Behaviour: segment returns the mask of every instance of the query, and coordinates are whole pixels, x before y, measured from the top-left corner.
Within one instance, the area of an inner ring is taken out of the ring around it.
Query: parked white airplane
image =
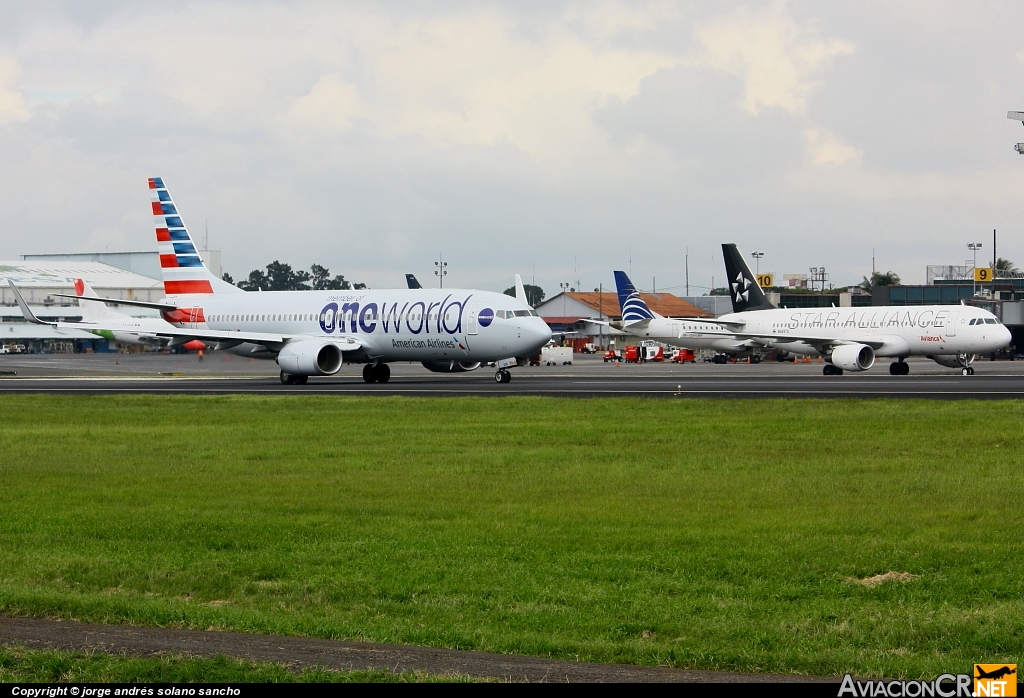
[[[138,318],[121,313],[100,302],[89,302],[88,299],[99,299],[98,294],[82,279],[76,279],[74,284],[75,296],[63,294],[54,294],[59,296],[79,299],[82,315],[81,323],[69,323],[65,324],[113,341],[128,344],[159,345],[168,343],[168,337],[156,334],[174,327],[161,318],[154,317]]]
[[[619,293],[623,316],[618,326],[629,334],[689,348],[711,348],[728,351],[758,348],[825,357],[824,375],[841,375],[844,370],[863,371],[872,368],[876,357],[891,357],[897,359],[889,365],[891,375],[907,375],[910,369],[905,359],[910,356],[926,356],[943,366],[962,369],[963,375],[974,374],[972,364],[975,354],[996,351],[1009,345],[1011,334],[991,312],[971,306],[932,306],[777,309],[769,302],[734,244],[722,244],[734,312],[712,320],[693,319],[673,320],[654,316],[621,271],[616,273],[617,284],[622,278]]]
[[[171,327],[153,333],[177,345],[196,339],[213,344],[218,350],[251,345],[251,355],[277,358],[282,383],[305,383],[310,375],[334,375],[345,362],[366,364],[362,375],[367,382],[387,382],[390,377],[389,361],[418,361],[435,373],[473,371],[488,361],[497,364],[496,382],[510,382],[509,367],[523,364],[552,337],[549,327],[527,303],[521,280],[516,276],[517,297],[486,291],[460,289],[246,292],[212,275],[205,266],[161,178],[148,180],[166,296],[163,302],[115,301],[121,304],[157,308]]]

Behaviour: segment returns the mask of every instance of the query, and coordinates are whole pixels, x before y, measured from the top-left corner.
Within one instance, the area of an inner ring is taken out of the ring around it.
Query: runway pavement
[[[130,394],[135,393],[200,394],[326,394],[434,396],[477,395],[481,396],[532,395],[583,397],[630,396],[678,398],[704,396],[731,397],[891,397],[947,399],[1016,399],[1024,397],[1024,362],[975,362],[976,374],[969,377],[925,359],[912,359],[910,376],[889,376],[887,362],[879,361],[870,372],[823,377],[821,363],[701,364],[674,365],[670,364],[618,365],[603,362],[599,356],[578,355],[572,365],[514,368],[511,384],[496,384],[493,368],[460,374],[433,374],[418,364],[391,363],[392,379],[388,384],[367,384],[361,379],[361,365],[346,365],[338,375],[312,379],[304,386],[281,386],[276,363],[215,353],[200,362],[196,355],[133,354],[123,355],[0,355],[0,393]]]

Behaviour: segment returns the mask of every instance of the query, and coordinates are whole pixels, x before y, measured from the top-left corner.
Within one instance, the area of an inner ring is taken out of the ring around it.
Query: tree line
[[[223,280],[247,291],[283,291],[306,290],[358,290],[367,288],[366,284],[348,281],[341,273],[331,278],[329,269],[317,264],[311,265],[309,272],[301,269],[295,270],[288,264],[275,260],[266,266],[265,271],[258,269],[251,271],[247,278],[236,283],[228,273],[223,274]]]

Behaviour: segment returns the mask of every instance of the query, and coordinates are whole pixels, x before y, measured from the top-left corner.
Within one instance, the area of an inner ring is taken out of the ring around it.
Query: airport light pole
[[[764,257],[764,253],[760,251],[751,252],[751,256],[755,259],[756,269],[756,274],[760,275],[759,274],[759,263],[760,259]]]
[[[436,268],[434,272],[439,279],[440,288],[443,288],[443,280],[447,273],[446,267],[448,266],[448,262],[443,262],[443,257],[439,254],[439,261],[433,263]]]
[[[984,245],[980,242],[972,242],[967,244],[968,249],[972,251],[973,255],[973,267],[976,269],[977,250],[981,249]],[[976,297],[977,293],[977,283],[972,269],[972,278],[975,278],[973,285],[974,290],[973,292]]]
[[[566,305],[566,293],[569,287],[569,282],[561,283],[560,281],[559,285],[561,290],[561,294],[563,298],[563,327],[567,326],[566,325],[565,321]],[[564,333],[563,335],[563,342],[564,340]]]

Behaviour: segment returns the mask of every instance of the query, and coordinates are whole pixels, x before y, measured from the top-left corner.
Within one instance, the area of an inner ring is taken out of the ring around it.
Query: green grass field
[[[194,682],[217,683],[347,683],[466,682],[467,677],[457,675],[437,676],[416,672],[394,673],[386,670],[364,671],[330,671],[319,668],[293,670],[276,663],[241,661],[223,657],[209,658],[166,656],[151,658],[136,658],[104,654],[33,650],[22,647],[0,647],[0,683],[25,682],[48,683],[56,682],[95,683],[183,683]]]
[[[149,397],[5,396],[0,404],[0,613],[112,622],[278,633],[724,670],[930,677],[945,671],[967,671],[972,662],[1024,660],[1023,435],[1024,404],[1013,402],[868,401],[566,400],[537,398]],[[888,571],[915,576],[868,587],[856,581]]]

